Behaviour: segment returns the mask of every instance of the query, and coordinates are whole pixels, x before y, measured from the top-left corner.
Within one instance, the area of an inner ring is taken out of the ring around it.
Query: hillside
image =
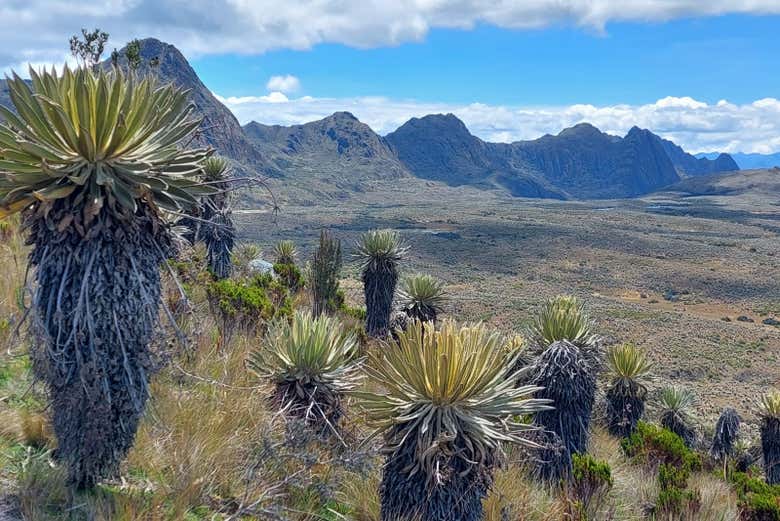
[[[732,153],[730,155],[739,166],[742,169],[750,169],[771,168],[780,166],[780,153],[769,154],[749,153]],[[713,159],[719,155],[718,153],[705,153],[696,155],[696,157]]]
[[[280,183],[293,184],[309,191],[320,191],[325,195],[346,196],[369,189],[372,183],[410,177],[410,173],[392,152],[385,140],[348,112],[339,112],[321,120],[291,127],[263,125],[253,121],[243,127],[245,134],[256,149],[278,174]]]
[[[557,186],[576,199],[632,197],[650,192],[660,187],[676,182],[679,178],[671,161],[652,133],[635,127],[623,138],[609,135],[588,124],[579,124],[554,136],[545,136],[536,140],[511,144],[509,153],[531,165]]]
[[[139,70],[141,74],[153,73],[164,83],[171,82],[178,86],[190,90],[190,99],[195,106],[197,114],[203,118],[201,135],[195,141],[201,144],[213,146],[221,153],[240,163],[249,172],[270,173],[268,165],[259,151],[250,143],[233,113],[215,98],[211,92],[201,81],[186,59],[176,47],[153,38],[140,40],[142,64]],[[124,47],[120,52],[120,65],[127,69]],[[152,68],[148,61],[154,58],[158,59],[160,64]],[[110,67],[110,60],[106,60],[102,66]]]
[[[708,196],[731,195],[762,194],[772,197],[772,194],[780,194],[780,166],[770,169],[761,169],[722,173],[701,178],[689,178],[669,187],[664,191],[678,192],[691,196]]]

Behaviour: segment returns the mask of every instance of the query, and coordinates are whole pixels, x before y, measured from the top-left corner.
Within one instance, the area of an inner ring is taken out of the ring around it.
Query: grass
[[[270,407],[270,386],[255,379],[246,369],[245,360],[263,338],[251,331],[238,332],[224,345],[218,327],[220,318],[213,315],[197,274],[189,279],[195,314],[183,323],[192,343],[187,348],[171,342],[164,353],[170,361],[152,380],[152,398],[133,447],[117,479],[105,482],[93,492],[72,497],[66,487],[63,470],[53,462],[52,451],[56,444],[48,426],[45,394],[32,380],[26,345],[6,333],[2,338],[13,349],[0,351],[0,505],[4,496],[12,496],[23,519],[32,521],[229,520],[332,520],[380,521],[378,488],[382,461],[357,409],[347,402],[345,448],[339,441],[321,442],[297,422],[286,419]],[[597,519],[637,521],[653,519],[651,512],[660,492],[654,468],[625,456],[618,441],[597,425],[592,432],[589,454],[610,466],[613,485],[598,508]],[[496,472],[494,486],[485,501],[485,521],[571,519],[571,501],[567,494],[535,483],[526,470],[528,459],[522,452],[509,450],[506,464]],[[452,313],[465,317],[477,311],[506,331],[522,331],[536,305],[545,297],[537,282],[504,275],[508,287],[535,290],[537,300],[520,298],[505,307],[498,299],[488,310],[472,300],[455,298]],[[681,514],[685,520],[737,520],[739,499],[733,487],[706,470],[694,470],[689,479],[690,488],[701,498],[698,512]],[[22,316],[16,299],[23,280],[25,250],[18,236],[0,247],[0,262],[13,268],[0,272],[0,316],[16,322]],[[606,318],[620,322],[643,320],[642,315],[614,313]],[[523,307],[525,320],[514,320],[511,314],[516,307]],[[743,344],[739,351],[759,352],[758,345]],[[301,307],[306,301],[301,293],[292,299]],[[188,269],[195,269],[202,259],[195,258]],[[355,289],[348,280],[344,287]]]

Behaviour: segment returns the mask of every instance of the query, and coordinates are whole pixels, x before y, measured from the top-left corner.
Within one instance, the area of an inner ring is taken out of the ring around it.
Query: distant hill
[[[409,172],[393,153],[385,139],[375,133],[371,129],[348,112],[338,112],[321,120],[289,127],[264,125],[253,121],[243,127],[245,134],[261,154],[276,168],[282,172],[308,165],[326,172],[353,176],[358,173],[365,178],[384,179],[410,176]]]
[[[780,166],[780,153],[770,154],[746,153],[732,153],[731,156],[741,169],[754,169],[771,168]],[[697,154],[698,157],[711,159],[719,155],[718,153],[706,153],[702,154]]]
[[[720,172],[737,171],[740,167],[733,157],[728,154],[722,153],[715,154],[711,157],[699,157],[686,153],[682,148],[671,141],[663,139],[659,137],[660,142],[681,176],[685,177],[692,176],[708,175]]]
[[[682,193],[688,196],[716,196],[754,194],[764,197],[768,196],[777,203],[777,199],[770,194],[780,194],[780,167],[769,169],[744,170],[737,172],[722,173],[704,177],[689,178],[663,189],[667,192],[675,192]]]

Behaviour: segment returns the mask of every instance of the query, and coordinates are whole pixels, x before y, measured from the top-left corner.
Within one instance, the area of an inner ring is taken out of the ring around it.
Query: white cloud
[[[286,75],[282,76],[272,76],[267,83],[266,86],[269,91],[276,91],[287,94],[297,92],[301,86],[300,81],[296,76],[290,75]]]
[[[71,35],[82,27],[100,27],[111,34],[111,43],[118,46],[131,38],[151,36],[173,43],[188,55],[234,52],[243,53],[259,53],[276,48],[305,49],[320,43],[337,43],[358,47],[385,46],[420,40],[433,28],[453,28],[468,29],[480,24],[519,29],[561,25],[584,27],[602,31],[607,23],[618,21],[660,21],[684,17],[713,16],[730,13],[759,14],[780,14],[780,2],[776,0],[485,0],[343,0],[336,2],[309,0],[290,2],[271,0],[95,0],[88,2],[74,2],[70,0],[1,0],[0,15],[4,30],[0,32],[0,68],[29,60],[54,62],[59,61]]]
[[[739,105],[723,100],[713,105],[687,97],[668,97],[651,104],[598,106],[586,104],[545,107],[522,107],[487,105],[479,103],[463,104],[428,103],[411,100],[397,100],[379,97],[335,98],[285,98],[282,103],[267,96],[247,96],[239,98],[220,98],[236,115],[243,125],[252,120],[267,124],[294,125],[319,119],[338,111],[349,111],[380,134],[387,134],[411,118],[434,113],[453,113],[465,122],[472,133],[487,141],[508,142],[536,138],[547,133],[554,134],[577,123],[588,122],[608,133],[623,136],[633,125],[649,129],[694,153],[710,151],[767,153],[780,151],[780,100],[769,98]]]

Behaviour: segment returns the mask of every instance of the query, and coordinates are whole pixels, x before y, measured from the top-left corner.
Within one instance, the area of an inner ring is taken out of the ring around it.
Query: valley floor
[[[698,410],[711,419],[729,404],[749,416],[757,395],[780,381],[780,328],[762,322],[780,319],[780,204],[775,194],[759,191],[724,197],[691,197],[674,193],[658,194],[642,199],[620,201],[566,202],[511,198],[469,188],[450,188],[416,179],[344,199],[284,205],[274,224],[269,214],[241,214],[237,217],[243,239],[269,245],[280,239],[294,239],[308,256],[322,227],[330,228],[345,241],[345,254],[350,255],[356,235],[367,229],[388,227],[399,230],[411,246],[405,272],[423,271],[445,279],[451,296],[447,314],[461,320],[482,320],[505,331],[522,331],[539,305],[549,296],[571,293],[583,298],[608,342],[633,342],[648,349],[655,364],[659,387],[671,381],[694,388],[700,400]],[[349,286],[355,303],[362,299],[356,269],[351,266]]]

